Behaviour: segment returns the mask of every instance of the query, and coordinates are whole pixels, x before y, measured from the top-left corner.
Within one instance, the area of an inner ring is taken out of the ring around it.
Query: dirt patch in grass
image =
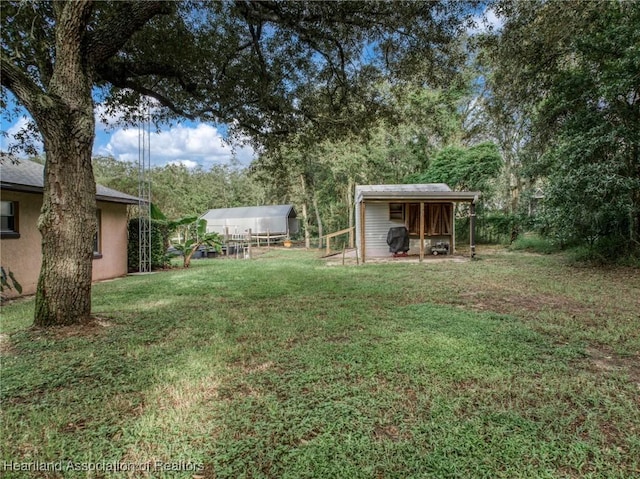
[[[617,372],[621,372],[629,376],[629,378],[640,390],[640,354],[622,357],[606,347],[600,347],[590,346],[586,348],[585,352],[590,363],[592,369],[597,372],[604,374],[608,374]]]
[[[114,323],[108,318],[93,317],[84,323],[75,325],[68,325],[50,328],[41,328],[35,327],[31,330],[36,334],[43,334],[56,339],[64,339],[78,337],[92,337],[104,333],[106,329],[114,326]]]
[[[480,292],[467,292],[459,294],[464,306],[477,311],[490,311],[502,314],[537,313],[550,310],[559,311],[571,316],[588,315],[602,316],[602,312],[565,296],[546,294],[542,295],[520,294],[513,294],[507,295],[502,291],[484,290]]]
[[[394,425],[385,425],[383,426],[379,426],[374,428],[373,432],[373,436],[376,441],[389,441],[393,442],[406,441],[411,440],[411,434],[407,431],[403,431],[398,427]]]
[[[16,354],[17,352],[13,346],[9,337],[9,335],[2,333],[0,336],[0,356],[10,356]]]

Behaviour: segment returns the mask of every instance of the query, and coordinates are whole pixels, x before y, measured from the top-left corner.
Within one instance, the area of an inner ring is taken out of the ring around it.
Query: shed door
[[[425,221],[428,225],[428,235],[450,235],[453,231],[453,205],[450,203],[434,203],[428,205],[428,215]]]
[[[424,222],[425,234],[428,236],[451,235],[453,231],[453,205],[450,203],[429,203],[425,205],[425,218]],[[406,223],[410,234],[419,235],[420,217],[420,203],[411,203],[407,205],[407,212]]]

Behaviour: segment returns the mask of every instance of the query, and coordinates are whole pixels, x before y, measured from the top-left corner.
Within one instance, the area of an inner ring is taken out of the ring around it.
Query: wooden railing
[[[330,255],[330,245],[331,239],[347,233],[349,234],[349,248],[354,248],[354,237],[355,227],[351,227],[333,233],[322,236],[321,239],[326,240],[326,255]]]

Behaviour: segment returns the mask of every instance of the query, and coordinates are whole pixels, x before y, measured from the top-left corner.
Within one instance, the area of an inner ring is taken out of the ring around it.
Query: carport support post
[[[423,200],[420,203],[420,238],[419,257],[419,261],[422,262],[424,258],[424,235],[425,217],[424,212],[425,214],[425,204]]]
[[[229,254],[229,230],[228,226],[225,226],[224,240],[226,249],[225,250],[226,255],[228,258]]]
[[[362,263],[365,264],[365,253],[366,249],[365,238],[365,203],[366,202],[362,201],[360,207],[361,205],[360,212],[360,247]]]
[[[450,253],[451,255],[455,255],[456,238],[455,220],[456,210],[456,203],[452,202],[451,205],[451,216],[450,214],[452,227],[451,229],[452,233],[452,238],[450,248]]]
[[[475,258],[475,229],[476,217],[475,202],[475,198],[470,205],[470,240],[471,258]]]

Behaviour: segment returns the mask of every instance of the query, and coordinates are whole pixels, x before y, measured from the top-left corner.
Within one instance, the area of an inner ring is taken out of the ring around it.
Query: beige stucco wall
[[[127,229],[127,205],[116,203],[98,202],[98,208],[101,212],[100,243],[102,258],[93,259],[93,281],[108,279],[120,276],[127,274],[127,244],[128,240]]]
[[[4,238],[0,240],[1,264],[5,271],[11,270],[23,289],[23,294],[31,294],[35,292],[41,263],[41,236],[37,227],[37,222],[42,202],[42,194],[37,194],[16,192],[2,190],[1,195],[2,201],[18,201],[18,230],[20,234],[20,238]],[[8,297],[17,295],[13,289],[2,293]]]
[[[35,293],[41,265],[41,235],[37,228],[37,222],[42,202],[42,194],[16,192],[3,190],[1,194],[2,200],[19,202],[19,227],[20,238],[4,238],[0,240],[0,247],[1,265],[7,270],[11,270],[23,288],[23,294],[31,294]],[[98,202],[98,207],[101,213],[100,246],[102,257],[93,259],[93,281],[108,279],[127,274],[127,205],[116,203]],[[7,297],[16,296],[15,291],[9,291],[4,293]]]

